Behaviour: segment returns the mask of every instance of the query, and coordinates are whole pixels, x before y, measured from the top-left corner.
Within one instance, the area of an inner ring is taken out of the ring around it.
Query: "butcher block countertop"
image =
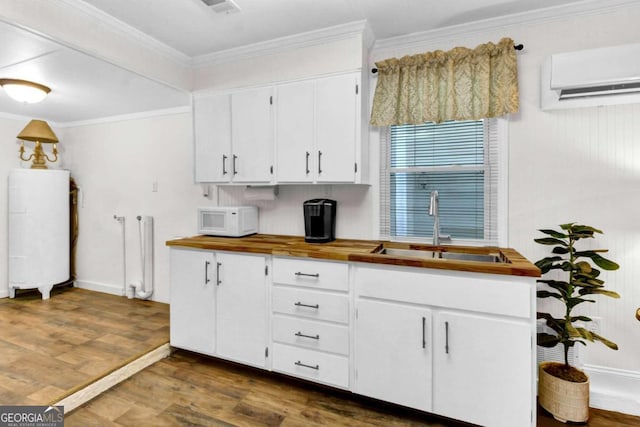
[[[345,261],[438,269],[533,277],[540,277],[540,271],[537,267],[513,249],[490,247],[479,247],[446,245],[436,246],[396,242],[363,240],[338,239],[328,243],[306,243],[303,237],[297,236],[255,234],[250,236],[237,238],[204,236],[195,236],[167,241],[166,245],[172,247],[181,247],[223,251],[266,254],[270,255]],[[502,262],[488,262],[450,259],[428,258],[417,256],[392,255],[379,253],[383,248],[398,249],[408,249],[428,251],[486,255],[490,254],[498,257]]]

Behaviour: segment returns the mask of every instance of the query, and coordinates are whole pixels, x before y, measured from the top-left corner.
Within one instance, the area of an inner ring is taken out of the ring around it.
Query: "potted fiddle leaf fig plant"
[[[564,363],[541,362],[539,372],[539,404],[557,419],[563,421],[586,422],[589,414],[589,381],[586,373],[569,364],[569,349],[578,343],[585,346],[587,342],[599,341],[613,350],[619,349],[616,344],[589,329],[586,325],[593,320],[587,316],[574,314],[574,309],[584,302],[594,303],[593,295],[603,295],[619,299],[619,293],[604,289],[604,282],[600,277],[601,270],[617,270],[620,265],[600,255],[607,249],[578,249],[575,244],[580,240],[594,238],[595,233],[602,235],[602,231],[587,225],[570,223],[560,225],[560,230],[546,229],[538,230],[547,236],[533,240],[539,244],[552,246],[551,254],[535,263],[543,275],[550,272],[558,272],[553,277],[537,280],[549,287],[537,291],[538,298],[554,298],[563,304],[564,313],[557,317],[549,313],[537,312],[537,319],[544,319],[551,332],[537,333],[537,344],[544,347],[564,346]]]

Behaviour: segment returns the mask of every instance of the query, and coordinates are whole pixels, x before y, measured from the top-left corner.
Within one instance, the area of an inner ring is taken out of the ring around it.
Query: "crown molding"
[[[156,110],[113,116],[104,117],[79,121],[63,122],[56,123],[54,122],[49,122],[61,128],[66,128],[83,126],[100,124],[142,119],[149,118],[180,114],[191,113],[191,105],[187,106],[164,109]]]
[[[89,4],[81,0],[57,0],[65,4],[70,7],[80,11],[98,20],[106,25],[119,34],[123,34],[144,48],[148,49],[184,67],[190,67],[191,57],[177,50],[116,18]]]
[[[202,67],[214,64],[249,58],[269,55],[279,53],[286,50],[307,47],[345,39],[357,35],[366,35],[369,27],[366,20],[362,20],[353,22],[274,39],[252,44],[193,57],[191,61],[192,66],[197,67]]]
[[[426,41],[431,42],[440,39],[449,39],[459,36],[467,36],[503,27],[534,23],[553,21],[564,19],[568,16],[579,16],[596,14],[629,6],[639,6],[638,0],[586,0],[578,2],[492,18],[415,33],[383,39],[376,40],[373,47],[373,51],[381,51],[400,47],[409,49],[416,46],[424,45]]]

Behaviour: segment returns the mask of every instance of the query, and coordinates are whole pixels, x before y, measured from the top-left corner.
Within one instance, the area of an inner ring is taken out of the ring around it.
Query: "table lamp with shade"
[[[20,149],[20,160],[27,161],[33,159],[31,169],[48,169],[46,165],[46,160],[52,163],[58,160],[58,153],[57,148],[58,138],[49,126],[47,122],[42,120],[31,120],[23,130],[18,134],[17,138],[23,140],[31,141],[35,142],[34,152],[29,157],[25,158],[24,153],[24,142],[22,142]],[[41,143],[53,143],[53,148],[52,152],[54,157],[51,160],[42,148]]]

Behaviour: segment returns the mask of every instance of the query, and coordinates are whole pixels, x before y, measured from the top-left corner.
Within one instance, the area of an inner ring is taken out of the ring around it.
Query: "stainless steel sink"
[[[408,249],[390,248],[384,248],[377,252],[379,254],[384,254],[394,256],[404,256],[426,258],[439,258],[441,253],[442,252],[437,251],[421,250]]]
[[[392,256],[413,257],[429,259],[439,259],[452,260],[471,261],[493,263],[499,263],[503,262],[499,256],[491,254],[474,254],[458,252],[448,252],[413,249],[390,248],[384,247],[376,253],[380,254]]]

